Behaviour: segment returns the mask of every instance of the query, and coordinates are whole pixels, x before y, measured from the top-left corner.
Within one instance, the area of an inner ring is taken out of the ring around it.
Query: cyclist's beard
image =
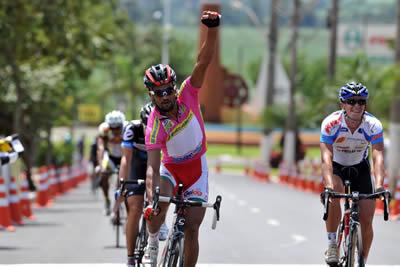
[[[176,103],[176,98],[170,101],[166,101],[161,103],[161,105],[157,104],[156,102],[154,103],[159,111],[162,113],[166,113],[172,111]]]

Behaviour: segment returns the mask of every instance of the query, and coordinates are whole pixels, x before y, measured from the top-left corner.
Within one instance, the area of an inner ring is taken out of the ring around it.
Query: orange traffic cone
[[[396,220],[400,218],[400,177],[398,177],[397,180],[396,188],[394,196],[394,200],[390,203],[390,208],[391,218],[392,220]]]
[[[28,182],[27,181],[26,174],[24,171],[21,175],[21,190],[20,194],[21,198],[20,201],[21,211],[22,215],[30,220],[35,220],[35,217],[32,212],[31,206],[31,202],[29,196]]]
[[[45,166],[41,166],[43,167],[40,167],[38,173],[35,175],[38,175],[37,178],[39,181],[38,191],[37,193],[35,206],[42,207],[47,207],[51,205],[50,203],[49,196],[47,178],[47,169]]]
[[[0,226],[5,228],[8,231],[15,231],[15,228],[12,226],[11,213],[7,196],[7,187],[6,187],[4,178],[0,176]]]
[[[9,197],[11,216],[12,220],[18,225],[22,225],[23,224],[22,219],[22,215],[21,211],[19,195],[15,177],[12,176],[10,180],[9,189]]]

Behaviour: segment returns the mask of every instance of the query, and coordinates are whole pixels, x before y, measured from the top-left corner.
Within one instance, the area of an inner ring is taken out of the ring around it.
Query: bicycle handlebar
[[[391,194],[390,191],[386,190],[370,194],[361,194],[358,192],[353,192],[349,194],[344,194],[339,192],[335,192],[327,190],[325,190],[322,194],[324,206],[324,209],[323,220],[327,220],[329,211],[329,200],[330,198],[339,199],[344,198],[342,199],[347,199],[355,201],[357,201],[365,199],[375,199],[383,197],[382,202],[383,200],[384,206],[384,220],[387,221],[389,217],[389,203],[391,198]]]
[[[207,203],[199,201],[197,201],[182,199],[176,196],[171,197],[165,196],[160,196],[160,190],[158,186],[157,186],[155,190],[155,192],[153,196],[153,209],[157,209],[158,208],[158,204],[159,202],[170,203],[186,207],[197,207],[212,208],[215,210],[216,214],[216,221],[219,221],[220,215],[220,209],[222,198],[219,194],[216,198],[216,201],[213,203]],[[216,222],[213,222],[213,227],[211,228],[215,229],[215,226]]]

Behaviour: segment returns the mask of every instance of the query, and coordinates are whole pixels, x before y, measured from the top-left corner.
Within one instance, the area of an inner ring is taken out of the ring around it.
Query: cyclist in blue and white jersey
[[[147,153],[145,145],[145,131],[148,119],[149,116],[153,108],[153,104],[150,102],[143,106],[140,111],[140,120],[132,120],[124,127],[122,135],[122,155],[119,173],[119,177],[124,180],[131,180],[146,179],[147,161]],[[128,184],[125,188],[127,189],[125,202],[127,209],[126,235],[127,253],[127,267],[135,266],[134,252],[135,250],[135,244],[139,229],[139,222],[142,214],[145,188],[144,184],[140,185]],[[168,228],[165,223],[161,226],[160,231],[159,240],[166,240],[168,235]]]
[[[344,180],[351,180],[351,190],[367,194],[383,190],[384,168],[384,153],[383,130],[381,122],[371,114],[366,111],[368,96],[368,89],[360,83],[350,82],[340,88],[339,96],[340,104],[342,109],[331,114],[322,121],[320,143],[323,181],[326,189],[344,193]],[[338,199],[333,199],[326,224],[328,239],[328,249],[325,254],[325,260],[327,264],[334,264],[338,262],[338,249],[336,243],[336,234],[341,218],[340,203]],[[360,205],[360,220],[362,233],[363,255],[366,262],[373,238],[373,231],[372,224],[375,208],[375,200],[361,200]],[[372,176],[368,155],[368,150],[371,145],[371,150],[374,174]]]

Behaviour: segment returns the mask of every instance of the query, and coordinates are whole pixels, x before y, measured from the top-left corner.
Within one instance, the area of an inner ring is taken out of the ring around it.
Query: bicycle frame
[[[338,239],[337,243],[339,251],[342,244],[343,255],[339,259],[338,266],[353,266],[354,264],[355,251],[356,247],[358,251],[357,259],[360,267],[364,267],[364,259],[362,255],[362,242],[361,229],[359,219],[359,201],[365,199],[374,199],[383,197],[384,205],[384,220],[387,221],[389,214],[388,204],[390,199],[390,192],[386,190],[377,193],[369,194],[360,194],[358,191],[350,192],[350,182],[345,180],[345,194],[325,190],[322,194],[324,205],[324,214],[323,219],[326,220],[328,216],[329,206],[329,198],[344,198],[345,201],[344,206],[344,214],[339,226],[338,233]]]
[[[154,204],[157,205],[159,201],[171,203],[175,204],[172,227],[162,254],[161,266],[176,266],[177,263],[179,266],[183,266],[184,258],[183,252],[184,240],[184,232],[186,220],[184,214],[186,207],[198,207],[213,208],[216,212],[216,216],[213,217],[217,222],[219,219],[219,214],[220,204],[222,199],[221,196],[217,196],[215,203],[207,203],[195,201],[188,200],[184,200],[183,195],[183,185],[179,183],[177,193],[175,197],[167,197],[159,196],[159,187],[156,188],[154,196]],[[213,223],[212,229],[215,229],[215,221]]]

